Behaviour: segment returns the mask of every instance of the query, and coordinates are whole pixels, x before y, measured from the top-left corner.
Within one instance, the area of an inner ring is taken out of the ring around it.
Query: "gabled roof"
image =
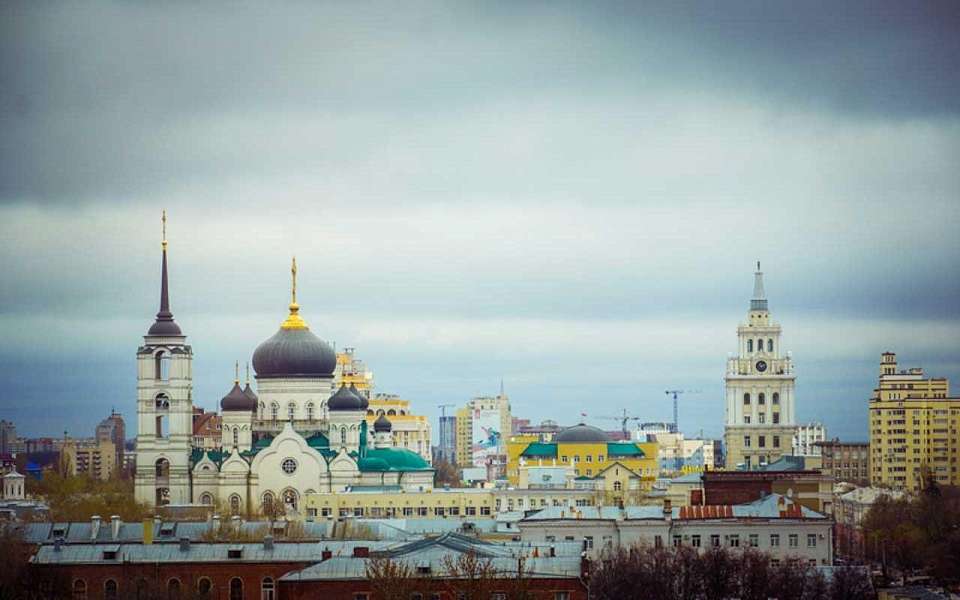
[[[557,458],[557,444],[555,443],[533,442],[528,445],[521,454],[522,457],[531,458]]]
[[[612,442],[607,444],[607,453],[608,457],[620,456],[627,457],[635,457],[642,458],[646,456],[644,451],[635,443],[623,442]]]

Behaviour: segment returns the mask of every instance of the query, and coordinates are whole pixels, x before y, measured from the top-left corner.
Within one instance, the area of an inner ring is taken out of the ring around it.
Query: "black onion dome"
[[[236,382],[230,392],[221,399],[221,409],[224,411],[240,411],[253,412],[256,408],[256,400],[248,397],[240,387]]]
[[[243,390],[244,395],[251,399],[252,401],[256,402],[258,401],[258,397],[255,393],[250,386],[249,382],[247,382],[245,387]]]
[[[365,410],[362,399],[356,395],[346,386],[341,386],[337,392],[330,397],[327,404],[328,410],[333,411],[356,411]]]
[[[357,388],[352,382],[350,386],[350,391],[360,399],[362,404],[361,409],[366,410],[369,406],[369,400],[366,395]]]
[[[384,415],[380,415],[378,419],[374,422],[374,430],[376,433],[383,432],[388,432],[392,431],[392,424],[390,420]]]
[[[556,435],[555,441],[562,443],[578,443],[601,442],[607,442],[611,441],[608,434],[596,427],[580,423],[578,425],[564,429]]]
[[[306,328],[296,329],[281,328],[278,332],[258,346],[254,352],[252,362],[258,379],[271,378],[322,377],[331,377],[336,367],[336,357],[334,349]]]

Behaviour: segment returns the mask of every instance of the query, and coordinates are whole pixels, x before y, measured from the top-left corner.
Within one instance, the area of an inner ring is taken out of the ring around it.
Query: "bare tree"
[[[415,569],[408,562],[382,557],[368,559],[366,567],[366,576],[370,584],[373,600],[408,600],[414,592],[424,593],[429,585],[429,581],[417,573]]]
[[[495,589],[498,580],[496,571],[490,559],[483,558],[474,552],[460,554],[455,558],[449,555],[444,557],[442,563],[444,571],[443,585],[451,596],[463,600],[488,600],[492,591],[500,591]]]

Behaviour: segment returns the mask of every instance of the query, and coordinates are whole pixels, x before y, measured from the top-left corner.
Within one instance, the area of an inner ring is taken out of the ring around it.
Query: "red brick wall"
[[[349,580],[329,581],[282,582],[279,600],[354,600],[357,593],[371,593],[368,582],[361,580]],[[531,590],[537,600],[555,600],[555,592],[568,592],[570,600],[587,600],[587,591],[578,578],[563,578],[561,579],[541,579],[531,580]],[[419,590],[423,595],[424,600],[430,600],[432,593],[439,593],[442,600],[455,600],[455,596],[448,591],[451,587],[449,583],[445,584],[437,582],[434,587]],[[371,594],[371,600],[376,600]],[[492,592],[499,591],[494,588]]]
[[[136,588],[138,580],[143,579],[149,591],[147,598],[166,598],[167,583],[172,578],[177,578],[181,583],[181,597],[185,599],[192,597],[188,591],[196,590],[201,577],[208,577],[213,585],[210,600],[229,600],[229,581],[236,577],[243,581],[243,600],[260,600],[261,581],[266,577],[272,577],[277,587],[279,577],[291,571],[298,570],[316,562],[320,559],[307,562],[265,563],[193,563],[135,564],[126,563],[79,565],[37,565],[33,567],[41,576],[44,572],[57,571],[69,578],[71,583],[77,579],[83,579],[87,585],[87,599],[98,600],[103,598],[104,585],[107,579],[113,579],[119,583],[119,599],[136,598]]]

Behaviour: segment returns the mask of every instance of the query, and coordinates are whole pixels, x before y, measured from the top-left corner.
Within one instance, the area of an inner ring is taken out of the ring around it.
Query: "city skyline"
[[[0,380],[5,384],[0,413],[22,435],[87,435],[114,406],[133,428],[135,352],[157,309],[161,209],[168,209],[172,310],[195,350],[195,405],[213,410],[232,385],[235,360],[243,364],[286,316],[290,256],[298,257],[301,314],[316,334],[340,348],[353,347],[376,374],[377,391],[400,394],[436,424],[438,405],[496,393],[503,378],[516,416],[572,424],[581,419],[615,430],[616,421],[591,419],[625,409],[656,422],[673,418],[665,389],[702,390],[680,400],[680,429],[717,438],[723,433],[723,370],[748,309],[756,260],[764,267],[770,309],[796,365],[796,421],[824,421],[832,438],[867,440],[867,408],[882,351],[896,351],[902,364],[957,382],[960,370],[960,250],[960,177],[955,173],[960,143],[957,13],[942,3],[919,8],[872,2],[783,8],[763,2],[686,10],[680,5],[565,7],[493,4],[483,12],[463,6],[427,7],[413,14],[383,5],[293,5],[282,15],[243,5],[226,15],[209,6],[7,4],[0,8],[0,254],[5,268],[0,293]]]

